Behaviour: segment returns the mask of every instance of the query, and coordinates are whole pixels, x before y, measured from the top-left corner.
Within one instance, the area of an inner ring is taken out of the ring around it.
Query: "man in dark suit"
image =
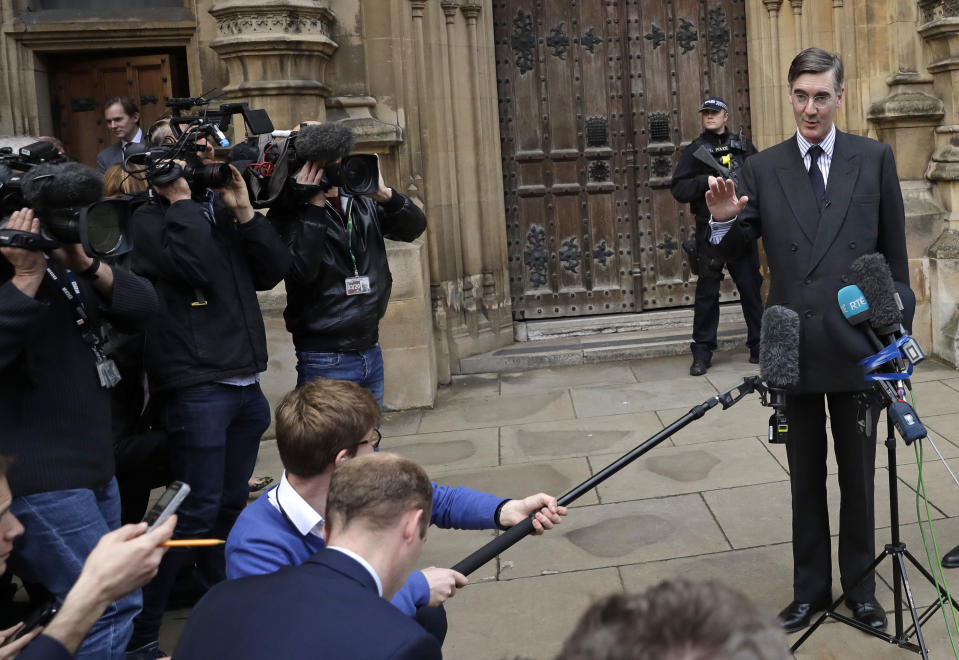
[[[845,322],[837,303],[837,291],[850,282],[846,271],[857,257],[877,252],[884,255],[896,281],[909,284],[902,198],[893,154],[888,145],[835,130],[834,115],[843,98],[843,69],[839,57],[815,47],[797,54],[788,71],[789,94],[798,134],[746,161],[743,171],[744,196],[738,197],[731,180],[711,179],[706,198],[712,217],[712,240],[727,257],[744,251],[756,237],[762,237],[770,268],[771,284],[767,305],[785,305],[800,316],[800,383],[788,393],[787,413],[791,426],[786,447],[791,480],[793,518],[794,600],[778,615],[783,628],[789,633],[807,627],[813,614],[827,607],[832,600],[830,534],[826,495],[826,438],[823,399],[828,404],[841,490],[839,565],[846,602],[858,621],[878,629],[886,628],[886,615],[874,596],[875,580],[873,573],[857,584],[852,584],[875,558],[873,487],[877,410],[854,354],[842,348],[841,333],[858,333]]]
[[[224,582],[212,589],[195,608],[181,636],[174,656],[179,660],[222,658],[258,660],[262,658],[392,659],[429,660],[442,658],[438,641],[413,620],[390,604],[389,599],[405,582],[418,559],[425,541],[433,493],[427,474],[412,461],[389,454],[373,454],[346,461],[333,475],[327,500],[324,534],[327,545],[303,564],[273,573]]]
[[[98,153],[97,160],[97,169],[101,175],[112,165],[122,163],[126,155],[126,151],[130,144],[139,143],[143,140],[143,132],[140,126],[140,116],[137,104],[128,96],[116,96],[107,99],[104,104],[104,120],[111,131],[119,140]]]

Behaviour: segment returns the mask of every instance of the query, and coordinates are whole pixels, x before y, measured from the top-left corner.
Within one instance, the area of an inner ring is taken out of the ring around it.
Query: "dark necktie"
[[[822,212],[825,196],[825,184],[822,173],[818,165],[818,161],[823,152],[822,148],[818,145],[813,145],[808,151],[810,158],[810,165],[808,174],[814,195],[820,213]]]

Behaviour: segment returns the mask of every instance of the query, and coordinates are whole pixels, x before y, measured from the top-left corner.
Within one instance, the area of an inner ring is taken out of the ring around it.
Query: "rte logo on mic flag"
[[[870,307],[865,297],[857,285],[848,285],[839,290],[837,297],[840,308],[845,318],[853,325],[857,325],[869,319],[870,315]]]

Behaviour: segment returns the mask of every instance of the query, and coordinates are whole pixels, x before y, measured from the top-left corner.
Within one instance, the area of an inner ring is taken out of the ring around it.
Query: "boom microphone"
[[[775,409],[769,420],[769,443],[785,443],[788,436],[788,420],[785,414],[785,388],[797,385],[799,381],[799,355],[800,323],[798,313],[784,306],[774,305],[767,308],[763,314],[760,341],[759,361],[760,365],[760,377],[768,384],[770,395],[770,406]]]

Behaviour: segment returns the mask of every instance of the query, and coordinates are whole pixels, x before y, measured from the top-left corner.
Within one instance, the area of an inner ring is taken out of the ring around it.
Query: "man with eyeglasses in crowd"
[[[799,315],[799,384],[787,392],[787,415],[791,425],[786,445],[791,484],[794,574],[794,599],[778,616],[784,631],[793,633],[809,625],[812,615],[832,604],[830,534],[826,490],[826,443],[824,398],[828,404],[841,494],[839,533],[839,566],[846,603],[859,623],[881,630],[887,626],[885,611],[875,598],[874,572],[855,584],[875,558],[874,473],[877,422],[881,410],[868,394],[869,387],[853,353],[844,349],[846,335],[855,346],[860,333],[846,322],[836,301],[838,290],[849,283],[848,268],[860,255],[883,253],[895,280],[907,284],[909,280],[902,197],[893,154],[888,145],[837,130],[833,119],[844,97],[843,68],[838,56],[818,48],[809,48],[796,55],[788,71],[789,96],[797,126],[797,134],[747,160],[743,170],[743,191],[737,191],[731,180],[711,179],[706,199],[711,215],[711,240],[727,258],[742,254],[755,239],[761,236],[771,272],[771,286],[766,304],[787,306]]]
[[[242,511],[226,541],[227,579],[271,573],[283,567],[300,565],[324,545],[322,531],[330,482],[336,469],[356,457],[374,453],[382,437],[376,427],[380,418],[379,406],[370,391],[352,382],[319,378],[287,394],[276,409],[276,437],[279,454],[285,470],[279,483]],[[431,523],[442,528],[473,529],[507,529],[534,514],[534,534],[540,534],[558,524],[568,511],[551,496],[541,492],[522,499],[509,499],[463,487],[439,486],[434,481]],[[442,643],[446,630],[445,612],[438,607],[468,582],[466,577],[451,569],[431,567],[415,572],[391,600],[402,612],[414,617]]]

